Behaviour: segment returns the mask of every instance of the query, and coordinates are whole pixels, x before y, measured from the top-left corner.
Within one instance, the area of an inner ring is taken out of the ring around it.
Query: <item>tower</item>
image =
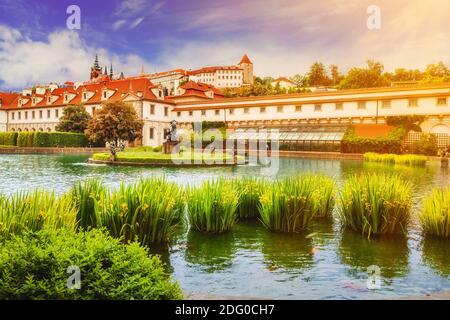
[[[243,69],[243,83],[246,84],[253,84],[254,81],[253,76],[253,64],[245,53],[238,65]]]
[[[111,62],[110,67],[110,73],[109,76],[111,80],[113,77],[113,67]]]
[[[91,80],[97,78],[102,73],[102,69],[99,65],[98,59],[98,55],[96,54],[94,63],[92,67],[91,66],[90,77]]]

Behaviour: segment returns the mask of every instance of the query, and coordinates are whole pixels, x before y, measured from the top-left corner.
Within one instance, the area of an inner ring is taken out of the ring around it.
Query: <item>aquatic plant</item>
[[[403,155],[391,154],[382,154],[369,152],[364,154],[364,160],[370,162],[378,162],[382,163],[395,164],[413,166],[425,166],[427,161],[427,157],[422,155],[407,154]]]
[[[423,206],[419,214],[419,218],[424,232],[425,234],[448,238],[450,235],[450,186],[445,188],[439,188],[435,189],[424,199]]]
[[[261,203],[259,211],[262,223],[271,231],[292,232],[297,232],[307,228],[312,219],[316,213],[317,208],[315,204],[313,194],[318,188],[316,176],[310,175],[288,177],[274,182],[261,196]]]
[[[249,177],[244,178],[232,180],[233,186],[238,193],[239,197],[238,208],[237,206],[238,217],[244,219],[253,218],[257,218],[259,214],[258,208],[260,204],[260,197],[264,190],[267,188],[268,184],[266,180],[262,179],[255,178]]]
[[[230,181],[220,178],[203,182],[200,186],[193,186],[189,188],[187,206],[189,225],[195,230],[203,232],[218,233],[224,232],[230,230],[237,220],[237,208],[239,200],[239,196],[237,192]]]
[[[113,236],[122,238],[126,242],[137,240],[144,245],[168,241],[174,230],[179,213],[176,205],[180,190],[176,184],[168,181],[164,178],[149,178],[147,179],[142,179],[134,185],[127,185],[122,184],[119,189],[110,193],[105,196],[99,205],[99,213],[100,225],[106,228]]]
[[[9,197],[2,195],[0,198],[0,235],[7,238],[15,234],[21,234],[26,231],[37,231],[45,228],[54,229],[65,228],[69,230],[75,230],[76,224],[76,211],[72,197],[69,195],[65,195],[58,197],[53,193],[39,189],[34,191],[17,193]]]
[[[353,176],[347,179],[340,193],[340,201],[338,213],[340,219],[343,225],[370,237],[374,235],[399,233],[405,230],[410,215],[411,201],[411,187],[410,183],[396,176],[371,174],[367,174],[359,176]]]
[[[314,178],[316,188],[313,194],[314,211],[315,211],[314,218],[328,218],[332,216],[333,210],[335,205],[336,191],[336,185],[334,180],[328,177],[319,175]]]
[[[86,229],[90,227],[94,228],[98,226],[98,219],[97,205],[100,200],[104,197],[108,190],[99,179],[93,178],[84,181],[80,181],[74,184],[70,192],[74,200],[77,211],[77,221],[80,228]]]

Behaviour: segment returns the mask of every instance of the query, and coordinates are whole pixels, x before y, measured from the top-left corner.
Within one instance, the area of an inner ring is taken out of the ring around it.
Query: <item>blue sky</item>
[[[184,0],[109,0],[67,0],[49,1],[0,0],[0,89],[11,90],[38,83],[86,80],[94,55],[98,52],[102,66],[113,63],[115,71],[122,71],[127,75],[137,74],[143,65],[146,72],[155,72],[175,68],[191,69],[207,65],[236,64],[245,52],[254,62],[256,75],[290,76],[296,73],[304,73],[314,61],[322,61],[326,64],[336,64],[344,70],[355,65],[363,65],[367,58],[379,59],[389,70],[398,67],[422,68],[427,64],[442,60],[449,64],[450,41],[448,29],[448,15],[450,4],[448,0],[274,0]],[[66,8],[73,3],[81,8],[81,29],[75,31],[66,29]],[[381,30],[369,30],[366,25],[367,7],[373,3],[381,7]]]

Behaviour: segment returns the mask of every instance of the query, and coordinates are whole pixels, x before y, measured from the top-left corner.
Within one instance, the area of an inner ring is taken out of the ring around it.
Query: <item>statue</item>
[[[168,154],[173,152],[172,151],[174,148],[176,152],[177,150],[178,152],[179,136],[177,132],[177,122],[173,119],[170,123],[170,127],[164,130],[165,134],[164,135],[166,140],[163,144],[164,148],[164,153]]]

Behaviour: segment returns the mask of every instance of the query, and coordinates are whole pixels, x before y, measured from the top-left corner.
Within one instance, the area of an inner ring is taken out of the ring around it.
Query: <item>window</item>
[[[177,117],[181,117],[181,112],[179,110],[177,113]]]
[[[95,115],[96,109],[96,107],[92,107],[92,115]]]
[[[265,113],[266,112],[266,108],[265,107],[261,107],[260,109],[260,113]]]
[[[418,105],[418,100],[416,99],[409,99],[408,102],[408,107],[417,107]]]
[[[64,97],[64,101],[67,102],[68,100],[68,95],[65,95]]]
[[[220,114],[220,110],[215,110],[215,115],[219,115]]]
[[[382,103],[382,108],[387,109],[391,108],[391,100],[383,100]]]
[[[296,105],[295,108],[296,113],[297,112],[301,112],[302,108],[302,106],[300,105]]]
[[[13,121],[15,117],[15,113],[13,111],[11,115],[12,119]]]
[[[21,120],[21,113],[19,110],[18,115],[18,119]]]
[[[335,110],[343,110],[343,103],[336,103],[335,106]]]
[[[28,113],[29,112],[25,111],[25,119],[28,119]]]
[[[47,118],[50,118],[51,117],[50,112],[50,110],[47,110]]]
[[[32,119],[35,119],[35,111],[32,111]]]
[[[189,111],[189,116],[192,116],[193,114],[193,112],[191,111]]]
[[[41,109],[39,112],[39,118],[42,119],[43,115],[43,113]]]
[[[206,115],[206,110],[201,110],[201,115],[204,116]]]
[[[168,107],[164,107],[164,116],[166,116],[167,118],[168,114],[168,110],[169,112]]]
[[[244,114],[248,114],[249,113],[249,109],[250,108],[246,107],[244,109]]]
[[[358,103],[358,107],[356,108],[361,109],[366,109],[366,101],[359,101]]]
[[[153,115],[154,115],[155,111],[155,105],[151,104],[153,105],[150,105],[150,114]]]
[[[50,95],[47,99],[47,102],[50,103],[51,103],[51,99]]]
[[[447,104],[447,98],[445,97],[441,97],[437,98],[437,105],[440,106],[446,106]]]
[[[107,91],[103,91],[103,98],[106,99],[107,97]]]
[[[234,114],[234,109],[229,109],[229,113],[230,115]]]
[[[154,139],[154,129],[152,126],[149,131],[149,137],[150,139]]]
[[[282,113],[283,111],[283,106],[277,106],[277,111],[278,113]]]
[[[87,100],[87,93],[83,93],[83,99],[86,100]]]
[[[57,108],[55,111],[55,117],[58,118],[59,118],[59,111]]]
[[[320,104],[315,104],[314,109],[316,111],[322,111],[322,105]]]

